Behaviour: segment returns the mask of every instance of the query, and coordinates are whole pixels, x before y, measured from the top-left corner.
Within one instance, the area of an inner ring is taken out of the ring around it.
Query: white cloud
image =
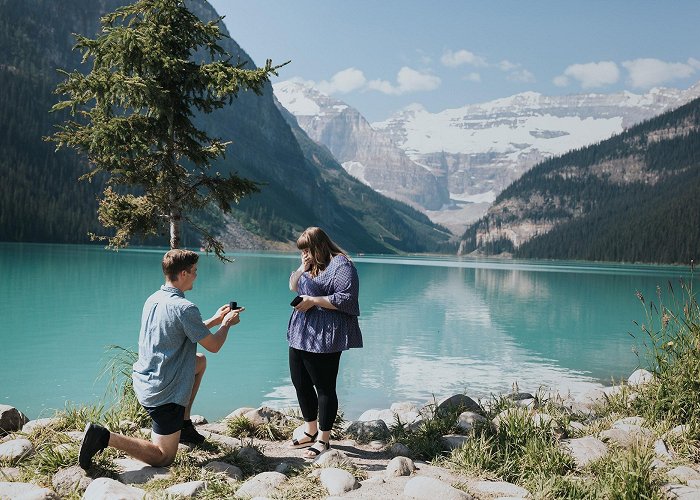
[[[468,74],[463,77],[463,80],[474,82],[481,82],[481,76],[479,73],[473,72]]]
[[[520,67],[520,64],[513,63],[507,60],[502,60],[498,65],[499,69],[503,71],[510,71],[516,69]]]
[[[512,81],[522,83],[530,83],[535,82],[535,78],[533,73],[529,71],[524,69],[513,71],[509,74],[507,78]]]
[[[625,61],[621,64],[628,71],[630,84],[634,87],[645,88],[666,83],[678,79],[686,78],[694,74],[700,67],[700,61],[690,58],[687,63],[673,63],[651,58],[641,58],[630,61]]]
[[[348,93],[361,88],[364,87],[367,81],[362,71],[351,67],[337,73],[328,81],[320,81],[317,86],[320,91],[329,95],[337,93]]]
[[[448,49],[443,54],[441,58],[442,64],[449,67],[456,67],[466,64],[479,67],[487,65],[486,60],[467,50],[463,49],[454,52]]]
[[[397,75],[397,84],[395,85],[385,80],[372,80],[367,83],[367,88],[371,90],[376,90],[383,93],[391,95],[399,95],[412,92],[425,91],[430,91],[438,88],[441,83],[441,79],[434,75],[427,73],[418,71],[408,67],[404,66],[399,71]]]
[[[565,87],[569,85],[569,78],[563,75],[559,75],[553,79],[553,82],[556,86],[561,87]]]
[[[602,61],[583,64],[574,64],[567,67],[562,75],[555,77],[554,83],[559,86],[566,86],[571,79],[578,81],[582,88],[594,88],[614,84],[619,80],[620,72],[616,63],[611,61]]]

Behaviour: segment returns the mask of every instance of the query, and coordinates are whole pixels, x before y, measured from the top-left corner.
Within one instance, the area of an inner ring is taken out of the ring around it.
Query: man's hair
[[[189,269],[198,262],[199,255],[191,250],[174,249],[167,252],[163,257],[162,264],[163,273],[171,282],[176,280],[180,272]]]

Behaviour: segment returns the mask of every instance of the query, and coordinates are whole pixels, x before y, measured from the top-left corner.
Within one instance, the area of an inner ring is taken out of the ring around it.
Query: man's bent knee
[[[199,374],[203,373],[206,369],[206,365],[207,363],[205,355],[202,353],[197,353],[196,355],[195,370],[195,374]]]

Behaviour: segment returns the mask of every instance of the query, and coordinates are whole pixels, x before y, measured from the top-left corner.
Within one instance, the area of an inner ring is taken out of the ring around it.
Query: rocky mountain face
[[[485,216],[466,230],[458,253],[494,254],[508,253],[519,257],[644,262],[688,263],[696,258],[700,243],[700,98],[685,105],[634,126],[606,140],[547,160],[534,167],[500,194]]]
[[[294,81],[285,81],[274,86],[276,96],[280,104],[294,115],[299,125],[311,139],[327,147],[347,172],[377,191],[427,210],[438,210],[449,202],[446,179],[440,172],[426,168],[410,160],[404,152],[393,144],[389,137],[374,130],[358,111],[342,102],[321,93],[306,83]]]
[[[212,136],[233,141],[225,156],[213,168],[224,174],[231,172],[262,184],[260,192],[242,200],[227,219],[211,212],[202,214],[202,218],[225,242],[227,248],[294,248],[293,242],[303,228],[314,225],[322,226],[348,251],[391,253],[398,251],[435,251],[449,236],[421,213],[373,191],[345,172],[324,148],[301,136],[297,127],[293,129],[274,103],[272,88],[269,84],[262,96],[242,91],[229,107],[196,117],[197,124]],[[88,241],[87,231],[104,233],[97,222],[95,199],[104,186],[99,179],[92,183],[78,182],[77,178],[85,171],[84,160],[68,151],[54,152],[54,147],[41,139],[68,115],[50,114],[49,110],[59,97],[51,94],[60,77],[56,69],[89,71],[89,65],[80,65],[81,54],[70,50],[74,44],[73,32],[93,38],[98,32],[100,16],[130,2],[126,0],[68,0],[64,2],[0,0],[0,85],[4,94],[0,99],[0,115],[5,131],[0,137],[0,177],[4,181],[0,187],[0,240],[75,243]],[[204,20],[218,19],[217,12],[204,0],[189,0],[186,6]],[[232,38],[224,38],[219,44],[237,60],[252,66],[254,62]],[[198,247],[199,241],[185,234],[184,245]],[[148,244],[163,244],[164,240],[156,240]]]
[[[681,105],[700,95],[700,83],[686,90],[668,89],[654,89],[642,95],[625,92],[613,94],[586,94],[552,97],[529,92],[494,101],[431,113],[419,105],[410,106],[385,121],[373,123],[368,127],[357,111],[340,101],[331,98],[306,85],[295,82],[275,84],[275,92],[280,102],[296,116],[300,125],[312,138],[328,147],[348,171],[378,190],[378,185],[366,179],[366,165],[373,165],[372,170],[384,169],[390,172],[381,188],[388,196],[401,197],[391,187],[391,178],[399,186],[397,171],[407,164],[397,162],[395,148],[400,148],[411,161],[433,175],[448,194],[439,198],[442,209],[436,210],[437,203],[421,204],[425,212],[432,220],[444,224],[460,234],[472,222],[481,217],[502,190],[539,162],[568,151],[601,141],[635,124]],[[374,144],[390,145],[378,149]]]

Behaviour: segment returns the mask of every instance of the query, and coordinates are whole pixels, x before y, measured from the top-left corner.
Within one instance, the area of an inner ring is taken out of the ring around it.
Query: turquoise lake
[[[689,279],[689,268],[681,267],[553,262],[480,260],[465,258],[354,256],[360,279],[361,326],[366,347],[343,353],[338,388],[341,410],[349,420],[370,408],[388,408],[392,402],[409,401],[420,403],[462,391],[476,399],[510,391],[514,383],[523,391],[536,392],[541,386],[579,393],[627,376],[644,361],[640,325],[645,319],[645,310],[635,295],[636,290],[655,301],[657,284],[666,292],[669,279],[675,287],[680,278]],[[111,355],[105,348],[112,344],[136,351],[143,301],[164,282],[160,266],[163,250],[132,250],[113,252],[100,247],[1,243],[0,248],[0,341],[0,404],[13,405],[32,418],[49,416],[69,402],[77,404],[102,402],[108,393],[108,377],[98,377]],[[216,421],[240,406],[292,406],[297,403],[288,373],[286,331],[293,293],[288,290],[288,275],[300,262],[297,254],[250,253],[232,252],[236,262],[224,265],[211,255],[201,257],[195,289],[186,294],[207,318],[226,301],[235,300],[246,307],[241,323],[233,328],[219,354],[208,353],[208,369],[192,412]]]

